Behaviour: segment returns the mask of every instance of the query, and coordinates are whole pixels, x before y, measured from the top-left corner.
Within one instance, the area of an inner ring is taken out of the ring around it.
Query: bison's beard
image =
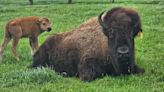
[[[110,55],[111,62],[113,67],[115,71],[114,75],[118,75],[127,74],[131,74],[131,72],[132,64],[130,63],[132,63],[131,58],[130,56],[124,57],[116,57],[116,59],[114,55]]]
[[[116,72],[113,74],[118,75],[120,74],[120,69],[118,61],[115,57],[114,59],[115,56],[114,55],[110,55],[109,57],[111,61],[111,63],[115,71]]]
[[[120,73],[123,74],[130,74],[131,70],[131,61],[130,57],[121,57],[123,58],[118,58],[119,65],[120,69]]]

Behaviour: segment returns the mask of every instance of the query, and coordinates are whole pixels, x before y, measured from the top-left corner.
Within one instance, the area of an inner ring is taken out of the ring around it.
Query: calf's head
[[[136,11],[129,9],[119,7],[115,8],[114,8],[107,12],[103,18],[102,20],[102,15],[105,13],[103,12],[100,14],[98,19],[103,31],[105,35],[108,39],[109,57],[115,71],[115,74],[131,74],[129,73],[133,72],[134,64],[134,39],[136,35],[140,32],[142,32],[141,27],[140,19],[138,14]]]
[[[42,31],[45,31],[50,32],[51,30],[51,23],[48,18],[40,18],[38,21],[39,24]]]

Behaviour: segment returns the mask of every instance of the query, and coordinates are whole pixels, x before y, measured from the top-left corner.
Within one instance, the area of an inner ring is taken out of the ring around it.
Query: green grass
[[[28,5],[28,0],[0,0],[0,43],[2,43],[4,31],[5,23],[9,20],[16,17],[29,16],[45,16],[50,18],[53,23],[53,30],[49,33],[44,33],[39,36],[39,43],[42,44],[49,34],[57,33],[67,31],[77,27],[82,23],[88,19],[92,17],[96,16],[101,12],[112,8],[118,6],[130,7],[136,9],[139,13],[141,17],[144,34],[144,38],[142,39],[136,38],[136,63],[145,68],[146,72],[142,75],[121,76],[119,77],[106,76],[100,79],[90,82],[84,82],[76,78],[72,77],[63,77],[52,70],[47,68],[39,69],[27,69],[27,66],[32,63],[32,58],[30,54],[30,50],[29,43],[28,39],[23,39],[19,42],[18,51],[20,55],[20,60],[18,63],[13,57],[11,51],[11,42],[5,51],[3,60],[0,64],[0,92],[164,92],[164,30],[164,0],[114,0],[117,2],[113,4],[108,3],[109,0],[73,0],[74,4],[67,4],[67,0],[34,0],[34,5],[32,6]]]

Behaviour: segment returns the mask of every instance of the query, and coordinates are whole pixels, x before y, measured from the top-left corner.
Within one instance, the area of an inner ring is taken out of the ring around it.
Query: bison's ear
[[[142,31],[140,20],[139,20],[134,24],[133,29],[133,37],[139,36],[137,37],[143,38],[143,29]]]
[[[137,34],[137,36],[141,38],[142,40],[143,36],[143,33],[141,28],[140,30]]]
[[[133,37],[134,37],[138,36],[142,38],[143,36],[143,32],[141,26],[141,22],[140,17],[136,11],[132,10],[128,11],[127,14],[131,17],[132,21],[131,25],[133,28]]]

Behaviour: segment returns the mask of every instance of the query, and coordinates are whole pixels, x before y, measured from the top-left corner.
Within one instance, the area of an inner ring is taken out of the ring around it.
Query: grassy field
[[[117,6],[130,7],[136,9],[139,13],[141,17],[144,34],[144,38],[142,39],[136,38],[136,60],[139,65],[145,68],[146,72],[142,75],[121,76],[119,77],[106,76],[100,79],[90,82],[84,82],[76,78],[63,77],[56,73],[52,70],[47,68],[39,69],[27,69],[27,66],[32,63],[32,57],[30,51],[29,43],[28,39],[23,39],[19,42],[18,51],[20,58],[19,62],[14,59],[11,52],[11,42],[5,51],[3,60],[0,64],[0,92],[164,92],[164,30],[164,0],[114,0],[117,2],[113,4],[109,3],[109,0],[73,0],[73,4],[67,4],[67,0],[34,0],[34,5],[32,6],[28,5],[28,0],[0,0],[0,43],[2,43],[5,25],[7,21],[11,19],[16,17],[29,16],[45,16],[50,18],[53,23],[53,30],[49,33],[43,33],[39,38],[39,42],[40,44],[44,42],[48,35],[61,32],[68,31],[79,26],[83,22],[92,17],[97,16],[101,12],[112,8]]]

